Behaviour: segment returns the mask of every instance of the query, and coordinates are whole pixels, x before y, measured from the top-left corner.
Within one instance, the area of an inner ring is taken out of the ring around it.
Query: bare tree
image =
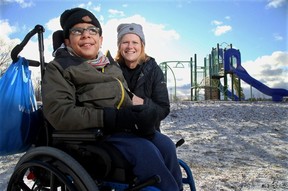
[[[10,56],[10,54],[15,45],[15,42],[7,43],[4,39],[0,37],[0,77],[4,74],[10,64],[11,64],[12,60]]]

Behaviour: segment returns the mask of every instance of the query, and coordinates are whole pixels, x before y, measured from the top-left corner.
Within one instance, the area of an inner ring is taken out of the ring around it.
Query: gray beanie
[[[118,41],[117,39],[118,45],[120,41],[124,35],[130,33],[138,35],[144,44],[145,46],[145,39],[144,34],[142,28],[143,27],[139,24],[133,23],[128,24],[127,23],[123,24],[120,24],[117,28],[117,33],[118,33],[117,37]]]

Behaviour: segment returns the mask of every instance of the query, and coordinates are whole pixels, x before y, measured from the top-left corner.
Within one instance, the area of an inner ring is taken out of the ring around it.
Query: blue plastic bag
[[[30,134],[31,128],[30,129],[32,113],[36,111],[36,101],[31,79],[31,72],[28,68],[29,64],[25,58],[20,57],[16,63],[12,63],[7,70],[0,80],[0,155],[6,155],[18,153],[26,151],[31,145],[31,138]]]

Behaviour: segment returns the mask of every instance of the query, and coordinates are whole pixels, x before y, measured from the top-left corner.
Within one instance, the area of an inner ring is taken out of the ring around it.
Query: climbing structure
[[[211,54],[209,54],[209,58],[205,58],[204,62],[207,63],[209,70],[209,76],[207,80],[205,91],[205,98],[206,100],[210,99],[219,100],[221,99],[221,93],[223,94],[224,98],[224,100],[228,100],[228,99],[237,101],[243,99],[244,99],[244,95],[243,91],[241,87],[241,82],[239,78],[232,72],[225,70],[224,63],[224,56],[226,49],[220,48],[219,44],[218,43],[216,48],[212,48]],[[228,74],[231,80],[230,87],[229,89],[228,82]],[[224,84],[220,83],[222,78],[224,79]],[[232,45],[230,45],[230,48],[232,48]],[[233,64],[233,60],[231,63]]]
[[[185,69],[184,65],[188,63],[188,67],[190,74],[190,101],[205,100],[221,100],[222,98],[225,100],[232,100],[237,101],[246,99],[245,98],[241,84],[242,80],[243,81],[265,94],[271,96],[273,101],[282,101],[284,97],[288,97],[288,90],[279,88],[270,88],[259,81],[250,76],[246,70],[241,66],[241,56],[240,51],[233,48],[231,44],[224,48],[220,47],[218,43],[216,48],[212,48],[212,50],[208,57],[204,58],[204,66],[197,66],[197,55],[195,54],[193,60],[192,56],[189,61],[167,61],[159,64],[164,74],[165,79],[167,84],[167,74],[170,69],[174,79],[174,95],[173,100],[177,99],[177,79],[173,71],[174,69],[179,68]],[[201,96],[204,94],[203,99]]]

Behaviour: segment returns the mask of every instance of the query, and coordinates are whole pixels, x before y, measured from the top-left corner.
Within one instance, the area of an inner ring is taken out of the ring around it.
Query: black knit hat
[[[63,28],[64,34],[64,38],[69,38],[69,30],[75,25],[79,23],[90,23],[99,28],[100,30],[100,37],[102,34],[102,29],[100,24],[96,17],[95,18],[94,14],[87,10],[82,8],[74,8],[66,10],[61,14],[60,21],[61,27]]]

